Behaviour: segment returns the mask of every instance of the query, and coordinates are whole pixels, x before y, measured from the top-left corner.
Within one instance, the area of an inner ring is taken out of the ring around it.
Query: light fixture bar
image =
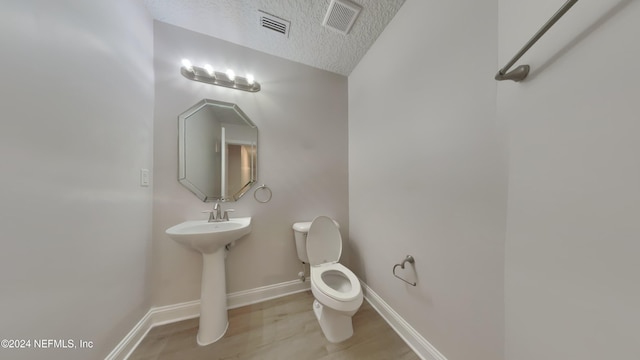
[[[225,73],[216,71],[215,72],[211,66],[200,67],[193,65],[187,61],[190,66],[186,66],[184,60],[180,71],[183,76],[191,80],[224,87],[251,92],[257,92],[261,90],[260,84],[254,80],[253,75],[248,74],[246,77],[235,75],[233,71],[229,70]]]

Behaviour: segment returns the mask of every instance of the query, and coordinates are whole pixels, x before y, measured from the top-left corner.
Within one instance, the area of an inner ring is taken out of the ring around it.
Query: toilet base
[[[328,307],[323,305],[317,300],[314,299],[313,310],[323,332],[328,341],[332,343],[338,343],[349,339],[353,334],[352,316],[341,312],[336,311]]]

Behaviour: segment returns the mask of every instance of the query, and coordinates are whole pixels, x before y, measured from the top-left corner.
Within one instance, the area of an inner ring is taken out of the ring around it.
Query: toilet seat
[[[335,300],[343,302],[347,302],[355,300],[361,295],[361,285],[354,273],[340,263],[328,263],[311,267],[311,280],[318,290]],[[332,275],[331,273],[342,278],[342,285],[346,284],[348,289],[345,291],[334,289],[329,283],[328,285],[323,276]]]
[[[319,216],[314,219],[308,231],[307,240],[307,253],[311,267],[311,280],[312,288],[318,291],[334,302],[342,303],[338,307],[349,306],[346,304],[352,302],[359,306],[362,299],[362,292],[360,282],[353,272],[338,262],[342,251],[342,239],[338,228],[336,224],[331,218],[324,216]]]

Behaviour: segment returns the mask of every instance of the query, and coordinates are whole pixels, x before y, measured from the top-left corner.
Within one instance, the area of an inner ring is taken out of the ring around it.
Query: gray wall
[[[640,4],[636,1],[579,2],[520,62],[532,65],[531,77],[519,84],[511,82],[492,83],[491,78],[559,7],[558,1],[499,0],[499,9],[469,2],[462,7],[444,2],[423,3],[409,0],[349,79],[350,133],[350,232],[354,247],[352,263],[359,275],[416,329],[450,359],[635,359],[640,355],[634,338],[640,321],[637,255],[639,251],[640,169],[637,164],[640,105],[637,100],[640,76],[627,70],[640,59],[640,50],[634,38],[639,29]],[[416,257],[417,288],[408,287],[391,276],[390,267],[409,253]],[[386,86],[396,78],[404,79],[403,86]],[[389,196],[373,196],[381,189],[389,189]],[[505,316],[503,356],[501,319]],[[501,277],[504,264],[504,305]]]
[[[153,56],[152,21],[142,6],[129,0],[101,1],[48,1],[2,0],[0,7],[0,107],[2,114],[0,137],[0,271],[2,275],[0,295],[0,339],[72,339],[78,346],[80,340],[94,341],[92,350],[48,349],[0,349],[0,359],[100,359],[105,357],[150,308],[150,295],[146,278],[151,241],[152,189],[139,186],[140,169],[152,167]]]
[[[495,360],[503,358],[503,271],[506,206],[506,158],[503,127],[496,120],[496,83],[492,78],[497,68],[497,1],[430,1],[408,0],[349,78],[349,163],[350,235],[353,246],[352,263],[354,271],[397,312],[450,360]],[[412,287],[393,277],[391,268],[408,254],[415,256],[415,274],[409,269],[402,275],[417,279],[417,287]]]
[[[532,66],[531,78],[523,84],[501,83],[498,87],[499,118],[509,124],[509,192],[506,255],[506,356],[511,360],[566,359],[596,360],[601,359],[639,359],[640,355],[637,342],[640,317],[639,255],[640,251],[640,101],[640,73],[628,71],[640,62],[640,43],[637,38],[640,33],[640,2],[632,0],[579,1],[522,60]],[[562,2],[550,1],[500,0],[500,61],[505,63],[532,33],[555,12]]]
[[[176,243],[164,234],[166,229],[185,220],[206,219],[201,211],[210,209],[212,204],[202,202],[177,182],[177,115],[204,98],[237,103],[259,128],[258,155],[258,183],[268,185],[273,191],[273,199],[267,204],[255,202],[251,189],[239,202],[222,204],[224,209],[235,208],[234,216],[253,216],[253,232],[238,242],[227,257],[227,292],[246,290],[296,279],[301,267],[296,254],[291,225],[297,221],[308,221],[321,214],[329,215],[342,223],[345,238],[348,233],[347,78],[269,55],[160,22],[154,22],[156,91],[154,137],[155,146],[154,161],[153,288],[153,305],[158,306],[195,300],[200,298],[201,255]],[[238,75],[251,71],[263,87],[259,93],[250,93],[189,81],[179,73],[181,58],[188,58],[196,65],[210,62],[214,67],[234,69]]]

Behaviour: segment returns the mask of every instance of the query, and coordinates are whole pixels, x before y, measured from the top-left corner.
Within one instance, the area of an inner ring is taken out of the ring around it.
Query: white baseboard
[[[113,360],[126,359],[135,348],[141,341],[151,328],[153,326],[151,318],[151,311],[148,311],[143,317],[123,339],[105,358],[105,360]]]
[[[200,312],[200,300],[158,307],[151,308],[104,360],[126,360],[153,327],[198,317]],[[310,285],[309,281],[303,282],[296,280],[233,293],[227,294],[227,305],[228,309],[236,308],[277,298],[308,290],[310,289]]]
[[[153,327],[198,317],[200,310],[200,300],[151,308],[104,360],[126,360]],[[447,360],[442,354],[413,328],[365,283],[361,283],[364,296],[367,301],[422,360]],[[291,281],[228,294],[227,299],[228,308],[231,309],[265,301],[311,289],[309,281],[303,282],[294,280]]]
[[[367,301],[383,318],[419,357],[424,360],[448,360],[438,350],[423,337],[368,286],[361,281],[364,296]]]
[[[229,309],[240,307],[273,299],[300,292],[310,290],[310,281],[308,280],[304,282],[296,280],[270,285],[248,290],[227,294],[227,305]]]

